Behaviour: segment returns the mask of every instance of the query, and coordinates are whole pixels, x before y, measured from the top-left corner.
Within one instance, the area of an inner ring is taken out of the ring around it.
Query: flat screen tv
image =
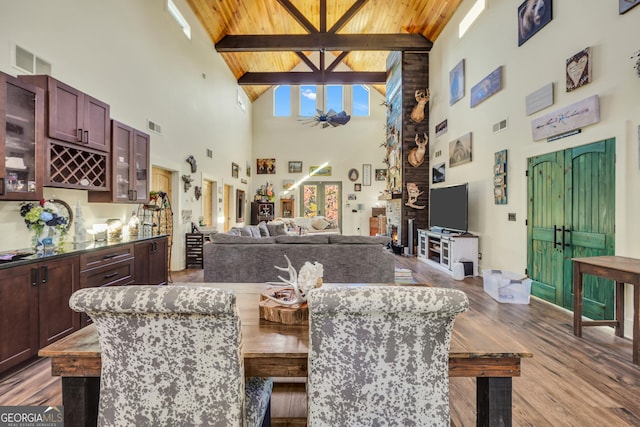
[[[445,187],[433,188],[430,191],[429,206],[429,226],[433,228],[441,228],[452,231],[464,232],[468,232],[468,184],[464,184]]]

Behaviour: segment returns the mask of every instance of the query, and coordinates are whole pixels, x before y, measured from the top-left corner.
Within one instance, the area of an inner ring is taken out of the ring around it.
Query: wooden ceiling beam
[[[318,30],[289,0],[277,0],[280,5],[307,31],[310,33],[318,33]]]
[[[301,52],[295,52],[296,55],[313,71],[319,71],[319,68],[305,55]]]
[[[214,46],[218,52],[264,52],[287,51],[317,51],[321,50],[334,51],[429,51],[432,47],[433,43],[420,34],[347,34],[316,33],[304,35],[226,35]]]
[[[343,16],[329,29],[328,33],[335,33],[341,29],[369,0],[357,0]]]
[[[330,72],[340,64],[342,60],[346,57],[349,52],[341,52],[335,59],[326,69],[327,72]]]
[[[293,85],[308,84],[382,84],[386,83],[386,72],[324,72],[324,82],[321,70],[316,72],[248,72],[238,79],[238,84],[243,85],[268,85],[289,84]]]

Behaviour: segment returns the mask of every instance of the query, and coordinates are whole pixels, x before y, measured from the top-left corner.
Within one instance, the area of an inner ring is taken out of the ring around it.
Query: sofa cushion
[[[259,230],[261,238],[262,237],[269,237],[270,235],[267,225],[265,221],[261,221],[258,225]]]
[[[259,238],[247,236],[237,235],[233,235],[225,233],[218,233],[211,236],[211,243],[218,244],[275,244],[275,237],[269,237]]]
[[[295,236],[290,236],[284,235],[282,236],[276,236],[276,243],[297,244],[325,244],[329,243],[329,235],[317,235]]]
[[[391,242],[391,238],[387,236],[361,236],[339,235],[328,235],[329,243],[336,244],[380,244],[385,245]]]
[[[311,225],[314,229],[319,230],[323,230],[329,227],[331,223],[327,221],[323,218],[317,218],[311,222]]]
[[[286,231],[285,224],[282,222],[270,222],[266,224],[267,228],[270,236],[274,236],[287,235]]]
[[[261,237],[260,229],[259,229],[257,225],[245,225],[247,226],[239,227],[233,227],[232,230],[238,230],[241,236],[252,237]]]

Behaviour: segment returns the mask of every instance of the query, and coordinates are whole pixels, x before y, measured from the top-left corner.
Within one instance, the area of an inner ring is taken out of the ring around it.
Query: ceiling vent
[[[493,132],[495,133],[500,131],[508,127],[508,119],[504,119],[504,120],[498,122],[494,124],[493,125]]]
[[[148,129],[156,133],[161,134],[161,125],[148,119]]]
[[[51,75],[52,68],[51,64],[23,47],[14,44],[13,46],[12,65],[24,73],[29,74],[47,74]]]

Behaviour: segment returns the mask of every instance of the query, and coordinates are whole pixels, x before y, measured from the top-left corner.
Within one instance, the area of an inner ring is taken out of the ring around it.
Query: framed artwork
[[[471,88],[471,94],[470,107],[474,107],[502,89],[502,66],[500,66],[495,70],[493,71],[481,81]]]
[[[348,177],[350,181],[354,182],[357,181],[359,177],[359,173],[357,169],[353,168],[351,168],[348,173]]]
[[[531,121],[532,131],[532,139],[535,141],[556,136],[579,129],[585,126],[600,122],[599,99],[599,95],[592,95],[592,96],[554,111],[546,115],[537,118]]]
[[[445,181],[445,164],[444,162],[434,166],[432,169],[432,183],[441,183]]]
[[[495,204],[500,205],[507,204],[507,149],[505,149],[495,153],[494,172],[494,196]]]
[[[320,168],[320,166],[311,166],[309,170],[310,175],[317,176],[331,176],[332,172],[332,170],[331,166],[327,166]]]
[[[450,79],[450,105],[454,104],[464,96],[464,58],[450,71],[449,81]]]
[[[251,166],[249,161],[246,161],[246,166],[245,168],[246,176],[249,177],[251,176]]]
[[[517,18],[518,22],[518,47],[523,44],[543,27],[551,21],[552,17],[552,0],[546,0],[542,1],[538,0],[525,0],[518,8],[518,14]]]
[[[234,178],[238,178],[239,176],[239,165],[235,163],[232,163],[232,177]]]
[[[370,164],[363,164],[362,169],[362,185],[367,186],[371,186],[371,181],[372,165]]]
[[[361,185],[360,183],[356,183],[355,185],[354,183],[354,191],[359,192],[362,190]]]
[[[350,200],[355,200],[357,199],[355,194],[351,193],[347,194],[347,199]]]
[[[445,118],[445,120],[439,123],[435,126],[435,131],[436,137],[440,136],[448,132],[448,122]]]
[[[375,180],[378,181],[385,181],[387,174],[387,169],[382,168],[380,169],[375,169]]]
[[[289,173],[302,173],[302,161],[289,161],[288,165]]]
[[[592,77],[591,74],[591,63],[592,65],[591,47],[587,47],[566,60],[566,92],[570,92],[578,88],[591,82]]]
[[[245,212],[245,192],[246,191],[237,189],[236,192],[236,222],[244,222]]]
[[[283,189],[287,190],[291,188],[294,184],[295,181],[291,179],[284,179],[282,183]]]
[[[453,167],[468,163],[472,161],[471,133],[468,133],[453,141],[449,142],[449,166]]]
[[[619,2],[619,14],[623,14],[639,4],[640,4],[640,0],[618,0]]]
[[[275,174],[276,172],[276,160],[274,159],[270,159],[265,158],[261,159],[257,159],[257,174]]]

